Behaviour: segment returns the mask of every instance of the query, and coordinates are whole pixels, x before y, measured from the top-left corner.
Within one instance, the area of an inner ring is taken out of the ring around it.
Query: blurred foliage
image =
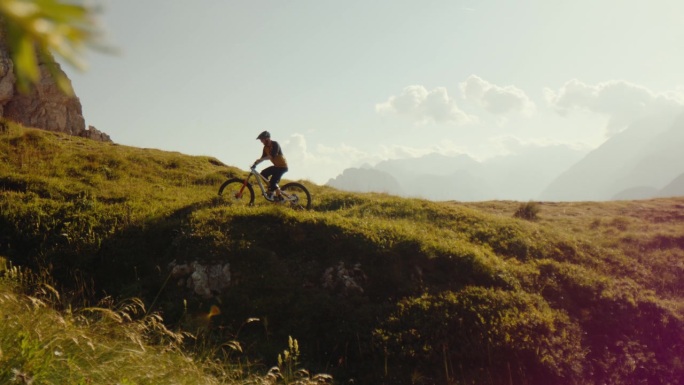
[[[80,70],[86,68],[81,53],[86,44],[95,42],[100,33],[98,25],[94,17],[96,10],[83,1],[78,2],[54,0],[0,0],[0,20],[2,24],[0,31],[9,48],[19,89],[25,91],[40,80],[39,57],[43,63],[54,63],[50,54],[55,53]],[[53,66],[47,65],[48,70],[62,90],[72,95],[73,91],[67,78]]]

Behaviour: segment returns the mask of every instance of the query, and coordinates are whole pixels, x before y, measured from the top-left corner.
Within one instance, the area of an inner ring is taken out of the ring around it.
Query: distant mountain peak
[[[610,200],[625,191],[637,191],[643,195],[646,190],[637,188],[649,185],[655,192],[684,171],[684,112],[680,109],[677,114],[671,113],[656,115],[636,121],[625,130],[613,136],[579,162],[562,174],[551,183],[541,196],[543,200],[564,201],[597,201]]]

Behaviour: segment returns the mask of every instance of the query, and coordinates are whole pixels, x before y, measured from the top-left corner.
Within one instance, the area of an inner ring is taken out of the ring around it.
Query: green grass
[[[155,363],[157,383],[181,383],[188,374],[206,381],[266,381],[267,368],[287,364],[287,378],[294,382],[293,360],[284,360],[283,346],[299,368],[333,375],[340,383],[354,378],[358,383],[547,384],[674,384],[684,381],[683,271],[684,267],[684,197],[643,201],[555,203],[547,202],[434,202],[375,194],[346,193],[304,181],[314,197],[311,211],[292,211],[258,199],[254,207],[234,207],[216,196],[219,185],[228,177],[246,175],[245,171],[221,164],[213,158],[113,145],[13,126],[0,139],[0,256],[40,273],[61,293],[59,299],[36,307],[24,293],[36,297],[28,288],[5,291],[36,320],[29,329],[3,330],[3,357],[14,360],[4,379],[23,373],[36,379],[62,362],[53,356],[21,353],[24,335],[29,352],[54,341],[71,341],[69,336],[42,337],[59,316],[93,341],[103,337],[103,345],[128,344],[121,354]],[[73,351],[74,376],[58,380],[69,384],[106,375],[87,372],[105,365],[113,382],[146,383],[137,374],[124,378],[126,359],[78,350]],[[188,276],[172,276],[171,263],[190,266],[194,261],[230,270],[230,283],[207,297],[188,290]],[[114,298],[114,303],[135,304],[136,316],[121,323],[121,307],[99,305],[103,298]],[[186,331],[199,332],[196,339],[173,340]],[[19,364],[30,356],[45,364]],[[220,314],[204,318],[211,309],[220,309]],[[295,350],[289,336],[299,341]],[[88,308],[108,309],[89,313]]]
[[[282,383],[308,385],[329,383],[329,375],[312,375],[299,367],[298,350],[290,355],[298,341],[290,339],[290,347],[284,351],[285,358],[267,372],[255,364],[230,358],[229,352],[241,350],[238,341],[228,341],[221,346],[204,346],[199,350],[188,349],[187,341],[198,337],[183,331],[170,331],[158,314],[149,314],[140,299],[130,299],[114,304],[111,298],[104,298],[98,306],[77,308],[65,307],[59,292],[45,282],[45,278],[15,267],[5,266],[0,272],[4,273],[0,281],[0,317],[4,320],[0,325],[0,384],[167,384],[268,384],[271,379],[279,378]],[[31,287],[30,295],[26,293],[27,287]]]
[[[156,316],[138,317],[145,312],[141,303],[134,301],[124,303],[114,308],[88,308],[58,312],[54,308],[53,291],[39,290],[40,295],[23,295],[8,287],[12,283],[4,282],[0,284],[0,315],[3,320],[0,331],[0,382],[23,384],[157,384],[161,383],[188,384],[216,384],[229,383],[217,375],[211,375],[218,367],[210,362],[198,362],[182,351],[179,341],[182,337],[167,330]],[[148,342],[148,334],[156,334],[160,339],[153,345]]]

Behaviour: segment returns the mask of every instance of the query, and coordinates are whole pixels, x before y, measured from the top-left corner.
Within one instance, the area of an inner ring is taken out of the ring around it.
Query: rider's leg
[[[280,195],[281,193],[280,189],[278,185],[283,174],[288,171],[288,168],[274,167],[274,170],[272,171],[271,178],[269,182],[269,188],[273,191],[274,191],[276,195]]]
[[[269,166],[261,171],[260,174],[269,181],[268,192],[269,193],[271,193],[276,189],[272,188],[272,184],[273,176],[276,171],[276,167],[274,166]]]

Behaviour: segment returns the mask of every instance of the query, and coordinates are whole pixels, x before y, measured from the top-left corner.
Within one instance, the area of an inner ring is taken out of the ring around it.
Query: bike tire
[[[299,183],[293,182],[284,185],[280,189],[290,196],[295,196],[297,199],[294,201],[290,201],[286,200],[283,204],[289,205],[291,208],[299,210],[310,210],[312,202],[311,195],[304,185]]]
[[[223,183],[218,190],[218,194],[225,202],[229,202],[231,205],[244,206],[254,206],[255,196],[253,187],[248,182],[243,190],[244,180],[236,178],[232,178]]]

